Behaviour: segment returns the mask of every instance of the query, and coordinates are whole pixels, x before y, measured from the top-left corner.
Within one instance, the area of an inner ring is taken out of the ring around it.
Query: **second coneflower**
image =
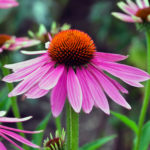
[[[93,41],[88,34],[78,30],[68,30],[57,33],[51,41],[46,51],[28,52],[23,52],[30,54],[43,54],[36,58],[18,63],[14,64],[5,65],[6,68],[12,69],[14,73],[11,74],[3,78],[3,81],[10,82],[16,82],[21,81],[14,89],[14,90],[9,93],[9,97],[18,95],[23,94],[28,98],[37,98],[41,97],[45,95],[51,90],[51,99],[50,97],[52,113],[55,117],[59,115],[63,109],[66,98],[67,97],[70,104],[75,112],[79,113],[82,108],[85,113],[90,113],[93,107],[93,106],[97,106],[107,114],[111,113],[110,112],[109,105],[105,93],[115,102],[120,105],[130,110],[130,106],[123,97],[120,93],[127,93],[129,92],[116,81],[105,74],[103,71],[105,71],[117,77],[126,83],[132,86],[138,87],[142,87],[141,82],[149,79],[150,77],[147,73],[139,69],[129,66],[117,63],[119,61],[126,59],[127,57],[122,55],[106,53],[96,52],[96,48]]]
[[[123,21],[127,22],[136,23],[141,23],[150,22],[150,10],[149,1],[147,0],[136,0],[136,3],[134,3],[134,2],[130,0],[126,0],[127,2],[127,4],[123,2],[118,2],[118,7],[123,10],[126,14],[115,12],[112,13],[112,15]]]

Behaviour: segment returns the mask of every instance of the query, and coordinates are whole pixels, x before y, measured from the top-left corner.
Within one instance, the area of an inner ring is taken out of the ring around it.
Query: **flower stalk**
[[[142,132],[142,130],[143,126],[146,115],[146,113],[147,111],[150,98],[150,80],[148,80],[146,84],[145,93],[144,99],[143,102],[141,111],[139,119],[138,128],[137,138],[135,144],[134,150],[139,150],[140,143]],[[150,31],[148,28],[146,32],[147,48],[147,71],[150,75]]]
[[[79,115],[75,112],[74,111],[68,101],[67,103],[67,140],[66,149],[69,150],[78,150],[78,144],[79,138],[78,140],[79,136]]]

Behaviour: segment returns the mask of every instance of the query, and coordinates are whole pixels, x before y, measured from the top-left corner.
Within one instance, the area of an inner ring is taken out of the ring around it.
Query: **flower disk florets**
[[[0,46],[1,46],[7,41],[11,39],[11,36],[3,34],[0,34]]]
[[[51,42],[49,47],[48,50],[50,56],[55,62],[60,64],[64,64],[67,66],[78,66],[87,64],[92,59],[93,55],[93,53],[97,50],[93,41],[89,36],[89,35],[81,31],[77,30],[65,30],[67,31],[58,32],[60,33],[56,34]]]
[[[140,18],[141,18],[143,22],[144,22],[148,21],[149,23],[148,17],[150,14],[150,7],[146,7],[148,8],[139,9],[136,13],[135,15]]]

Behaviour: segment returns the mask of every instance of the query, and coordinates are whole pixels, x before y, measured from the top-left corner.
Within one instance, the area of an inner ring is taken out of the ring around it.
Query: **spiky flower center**
[[[139,9],[136,13],[135,15],[138,17],[139,17],[144,21],[148,21],[148,17],[150,14],[150,7],[146,7],[148,8]]]
[[[53,150],[53,148],[59,149],[60,150],[62,146],[61,143],[61,139],[59,138],[55,138],[50,140],[46,143],[46,147],[47,147],[51,150]]]
[[[68,66],[78,66],[86,64],[92,59],[93,55],[93,54],[96,50],[95,44],[88,34],[78,30],[70,30],[72,29],[64,31],[63,31],[56,34],[51,42],[49,47],[48,50],[50,57],[55,61],[60,64],[64,64]]]
[[[7,41],[11,39],[11,36],[3,34],[0,34],[0,46],[1,46]]]

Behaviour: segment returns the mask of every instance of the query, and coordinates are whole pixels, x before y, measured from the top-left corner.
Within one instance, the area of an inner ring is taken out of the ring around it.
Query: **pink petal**
[[[101,86],[92,74],[86,69],[82,68],[82,71],[84,75],[86,81],[91,93],[93,98],[96,105],[97,106],[103,111],[107,114],[110,114],[110,111],[108,102],[106,97],[101,87]]]
[[[52,69],[48,71],[47,74],[44,75],[42,80],[40,81],[39,86],[42,90],[43,89],[48,90],[52,88],[56,85],[64,70],[64,66],[63,65],[59,65],[55,68],[50,68]]]
[[[1,49],[0,47],[0,53],[4,52],[3,51],[2,47]]]
[[[50,101],[51,99],[51,106],[52,112],[54,116],[55,117],[60,116],[58,115],[62,112],[62,108],[63,109],[67,94],[67,88],[66,84],[67,78],[67,70],[65,69],[58,82],[56,86],[52,89],[51,96]]]
[[[84,112],[86,113],[90,113],[91,112],[94,105],[94,101],[90,90],[86,81],[83,73],[81,69],[78,68],[76,71],[77,71],[77,76],[79,80],[81,86],[83,97],[83,98],[82,102],[83,100],[82,104],[83,102],[82,107]]]
[[[11,143],[18,148],[20,149],[18,150],[25,150],[22,148],[14,142],[9,138],[3,134],[1,132],[0,135],[2,137]]]
[[[113,62],[120,61],[124,60],[128,58],[128,56],[121,55],[119,54],[107,53],[99,52],[95,52],[95,55],[94,60],[96,58],[97,61],[100,61],[98,60],[103,61],[108,61]]]
[[[130,105],[129,105],[119,92],[117,88],[115,87],[111,81],[109,81],[103,73],[99,71],[94,67],[90,65],[89,67],[90,71],[94,74],[99,82],[103,88],[104,90],[110,98],[118,104],[128,109],[131,109]]]
[[[32,46],[37,45],[41,42],[38,40],[34,40],[26,38],[15,38],[15,42],[9,46],[8,50],[17,50],[23,48],[31,47]]]
[[[132,81],[123,80],[124,82],[132,86],[137,87],[145,87],[143,85],[138,82]]]
[[[4,66],[6,68],[16,70],[21,69],[28,66],[31,66],[42,61],[48,62],[49,59],[50,61],[50,59],[47,54],[45,55],[43,55],[39,57],[35,58],[25,61],[13,64],[9,64]]]
[[[5,134],[13,138],[18,141],[27,145],[31,147],[38,148],[40,147],[32,143],[26,139],[19,135],[13,132],[2,129],[0,129],[0,132]]]
[[[6,9],[9,8],[18,6],[19,4],[17,1],[13,0],[0,0],[0,8]]]
[[[7,150],[3,143],[1,142],[0,141],[0,146],[1,150]]]
[[[127,90],[121,85],[116,81],[111,78],[107,76],[104,77],[106,77],[112,82],[117,89],[123,93],[128,94],[128,90]]]
[[[43,61],[40,62],[35,64],[31,66],[28,66],[18,70],[14,73],[10,74],[6,76],[2,79],[3,81],[11,83],[14,82],[20,81],[24,79],[34,71],[38,69],[36,68],[39,68],[45,64],[46,62],[45,61],[41,62]]]
[[[143,0],[136,0],[137,5],[138,3],[139,8],[144,8],[143,4]]]
[[[131,0],[126,0],[130,7],[136,11],[139,9],[137,5]]]
[[[141,81],[139,82],[147,80],[150,78],[150,75],[144,71],[137,68],[126,65],[110,62],[100,62],[102,63],[98,63],[94,65],[97,66],[115,76],[123,80],[136,81]]]
[[[81,109],[82,103],[82,92],[80,84],[78,79],[73,69],[71,67],[68,69],[67,80],[67,88],[68,98],[71,105],[75,111],[75,112],[79,113]]]
[[[4,117],[0,117],[0,122],[14,123],[15,122],[23,122],[28,120],[32,118],[30,115],[29,117],[21,118],[14,118]]]
[[[131,16],[123,14],[124,13],[113,12],[112,15],[117,18],[121,20],[126,22],[135,23],[135,19],[134,21],[133,18]]]
[[[24,133],[33,134],[41,133],[42,131],[43,130],[39,131],[29,131],[16,129],[9,127],[5,127],[7,126],[0,125],[0,129],[4,129],[13,131],[18,132]]]
[[[41,80],[42,77],[47,73],[51,66],[50,64],[45,64],[47,65],[40,67],[42,68],[39,68],[35,71],[33,72],[28,76],[20,83],[13,89],[14,90],[10,92],[8,96],[10,97],[22,94],[26,92]]]
[[[46,90],[40,89],[38,84],[35,85],[25,93],[25,96],[28,98],[34,99],[42,97],[46,95],[49,91],[50,90]]]
[[[133,9],[131,9],[133,8],[129,6],[123,2],[119,2],[117,3],[119,8],[121,9],[126,13],[130,15],[135,15],[136,11]]]

